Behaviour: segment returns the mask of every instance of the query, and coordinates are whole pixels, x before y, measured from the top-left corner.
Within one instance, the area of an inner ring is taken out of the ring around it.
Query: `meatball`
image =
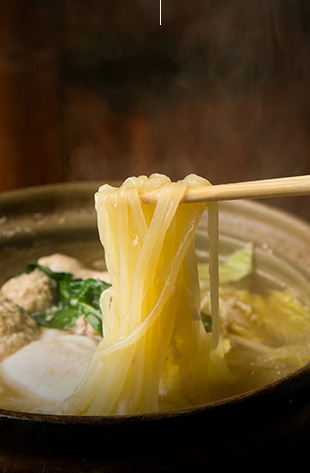
[[[0,295],[12,301],[29,313],[42,313],[55,304],[57,300],[57,283],[43,272],[39,269],[37,269],[27,274],[23,274],[10,279],[3,285],[0,291]]]
[[[4,296],[0,294],[0,360],[11,354],[12,354],[38,337],[40,333],[40,329],[37,325],[34,319],[31,318],[24,309],[20,307],[12,301],[8,300]]]

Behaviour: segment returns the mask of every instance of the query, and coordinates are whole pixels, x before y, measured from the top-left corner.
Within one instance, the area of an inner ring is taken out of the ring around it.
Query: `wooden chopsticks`
[[[245,182],[224,184],[211,186],[193,187],[188,188],[184,195],[182,202],[190,203],[197,202],[207,202],[228,200],[249,199],[256,199],[295,196],[310,195],[310,175],[280,178],[252,181]],[[159,191],[155,190],[144,192],[139,195],[144,203],[156,203]]]

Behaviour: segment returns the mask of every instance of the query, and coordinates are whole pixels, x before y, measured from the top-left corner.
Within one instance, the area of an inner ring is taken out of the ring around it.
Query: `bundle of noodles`
[[[62,413],[80,415],[110,415],[143,413],[160,410],[159,403],[181,407],[201,402],[208,398],[208,378],[223,372],[226,376],[225,366],[220,357],[221,347],[218,343],[217,316],[217,264],[216,247],[210,262],[211,273],[213,267],[213,335],[205,332],[200,315],[200,295],[194,241],[195,232],[206,205],[202,203],[180,204],[187,187],[210,184],[204,179],[192,175],[174,184],[166,176],[155,174],[150,177],[128,178],[119,189],[104,184],[95,196],[100,239],[105,250],[106,263],[112,284],[111,288],[102,293],[101,306],[103,322],[103,338],[97,349],[84,378],[73,395],[64,403]],[[159,198],[156,205],[142,204],[138,192],[160,188]],[[209,218],[209,229],[216,243],[216,206],[214,203]]]

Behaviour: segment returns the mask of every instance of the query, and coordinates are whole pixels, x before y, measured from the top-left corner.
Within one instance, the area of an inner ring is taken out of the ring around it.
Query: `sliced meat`
[[[39,264],[46,267],[55,272],[68,272],[72,274],[74,278],[86,279],[91,278],[98,279],[102,280],[106,282],[111,282],[107,271],[97,271],[93,269],[85,267],[80,261],[72,257],[58,253],[56,253],[49,256],[41,257],[38,261]]]

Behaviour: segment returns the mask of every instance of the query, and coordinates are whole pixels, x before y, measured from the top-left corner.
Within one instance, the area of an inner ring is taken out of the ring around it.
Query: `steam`
[[[133,174],[148,174],[155,171],[168,173],[174,180],[192,172],[206,176],[215,183],[309,173],[309,115],[310,43],[309,32],[310,4],[301,0],[264,0],[260,2],[198,0],[191,2],[184,0],[162,0],[162,27],[159,27],[159,1],[137,0],[133,2],[68,0],[49,17],[47,8],[38,0],[34,4],[53,32],[58,31],[61,51],[64,106],[64,141],[67,175],[72,179],[121,179]]]

